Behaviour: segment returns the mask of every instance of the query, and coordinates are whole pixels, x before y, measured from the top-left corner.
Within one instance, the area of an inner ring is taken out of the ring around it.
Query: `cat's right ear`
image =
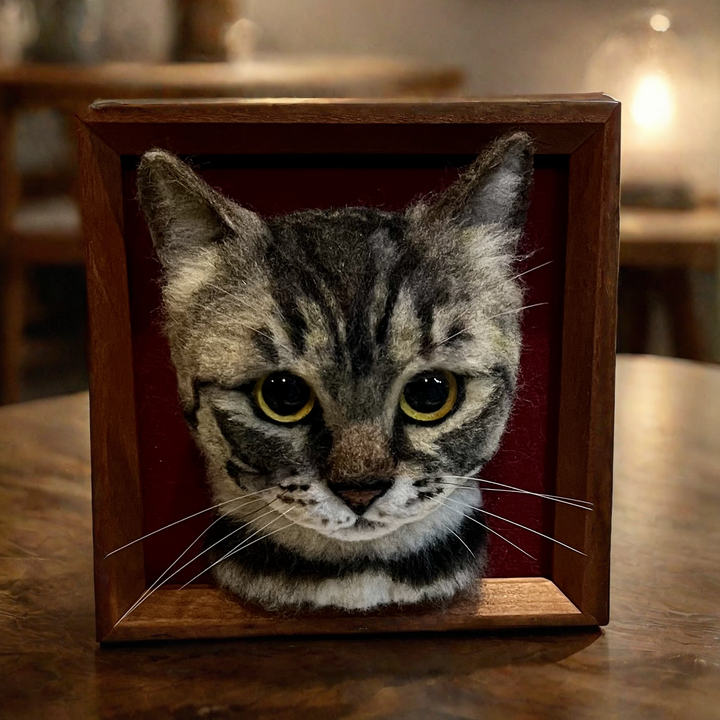
[[[509,239],[517,240],[525,224],[533,173],[533,143],[529,135],[523,132],[515,132],[495,141],[464,171],[456,182],[427,205],[421,204],[411,210],[427,226],[435,223],[462,228],[473,228],[485,225],[494,225],[505,230]]]
[[[137,181],[139,201],[147,221],[155,248],[166,272],[177,271],[200,255],[205,256],[219,250],[221,246],[231,235],[249,239],[263,230],[264,224],[258,216],[228,200],[214,190],[187,165],[173,155],[163,150],[151,150],[143,156],[138,168]]]

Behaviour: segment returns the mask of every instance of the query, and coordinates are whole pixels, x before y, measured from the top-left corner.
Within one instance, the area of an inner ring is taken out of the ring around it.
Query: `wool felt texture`
[[[399,214],[359,207],[306,211],[265,219],[220,195],[177,158],[159,149],[145,154],[138,169],[139,196],[163,270],[164,322],[185,415],[206,460],[208,480],[219,514],[209,533],[208,548],[217,582],[243,598],[271,609],[330,606],[361,611],[386,604],[446,600],[476,586],[484,568],[487,539],[478,484],[450,478],[475,475],[497,451],[515,396],[521,341],[519,318],[523,292],[513,264],[526,218],[533,163],[532,141],[522,132],[496,140],[442,195],[423,199]],[[298,377],[313,390],[313,409],[298,422],[280,423],[267,415],[257,401],[258,382],[278,371]],[[454,404],[444,416],[424,423],[401,412],[400,401],[407,383],[421,376],[451,373],[458,388]]]

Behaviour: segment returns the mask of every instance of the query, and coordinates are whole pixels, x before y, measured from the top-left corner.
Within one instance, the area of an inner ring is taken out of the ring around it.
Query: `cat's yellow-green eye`
[[[442,419],[454,408],[458,398],[457,381],[452,373],[442,370],[433,370],[421,373],[413,377],[405,384],[400,400],[400,407],[404,414],[416,422],[425,423],[432,422]]]
[[[285,423],[295,423],[306,417],[312,410],[315,404],[316,398],[314,391],[303,379],[289,372],[277,372],[260,379],[256,382],[253,392],[254,397],[259,408],[268,418],[276,422]]]

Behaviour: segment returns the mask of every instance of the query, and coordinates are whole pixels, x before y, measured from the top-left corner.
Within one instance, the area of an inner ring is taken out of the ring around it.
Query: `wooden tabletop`
[[[711,272],[717,271],[720,254],[720,208],[712,205],[689,210],[647,209],[622,207],[620,218],[620,262],[623,267],[662,268],[694,268]]]
[[[205,718],[216,720],[245,717],[262,718],[434,719],[471,718],[633,719],[681,717],[685,720],[720,719],[720,368],[667,359],[628,357],[619,361],[611,623],[605,630],[556,631],[309,639],[305,638],[142,645],[99,649],[94,642],[87,397],[81,395],[0,408],[0,716],[11,718]]]
[[[0,66],[0,92],[14,105],[34,106],[54,105],[76,107],[100,98],[284,97],[370,97],[455,95],[463,82],[463,73],[459,68],[433,65],[399,58],[360,56],[262,55],[247,61],[235,63],[174,63],[170,64],[108,63],[83,66],[27,64]]]

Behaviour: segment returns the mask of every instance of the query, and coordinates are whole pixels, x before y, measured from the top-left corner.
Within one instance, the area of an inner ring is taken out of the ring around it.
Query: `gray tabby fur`
[[[528,135],[517,133],[497,141],[442,195],[415,203],[402,214],[362,208],[299,212],[266,220],[218,194],[176,157],[158,149],[144,154],[138,172],[139,195],[163,269],[165,324],[184,412],[206,459],[209,484],[216,504],[267,488],[256,500],[223,505],[211,532],[213,563],[246,540],[254,544],[213,567],[218,584],[269,609],[330,606],[361,611],[385,604],[449,599],[459,591],[474,588],[484,568],[487,537],[481,513],[458,504],[480,507],[482,498],[475,482],[457,488],[441,484],[443,476],[474,476],[496,452],[509,415],[515,391],[521,345],[519,318],[523,292],[512,265],[524,225],[532,174],[532,146]],[[425,369],[447,369],[461,378],[458,405],[443,421],[428,425],[404,422],[397,406],[404,383]],[[288,426],[268,421],[255,406],[250,390],[257,378],[284,369],[304,378],[317,393],[317,409],[303,422]],[[362,483],[382,476],[394,483],[360,518],[328,487],[335,481]]]

